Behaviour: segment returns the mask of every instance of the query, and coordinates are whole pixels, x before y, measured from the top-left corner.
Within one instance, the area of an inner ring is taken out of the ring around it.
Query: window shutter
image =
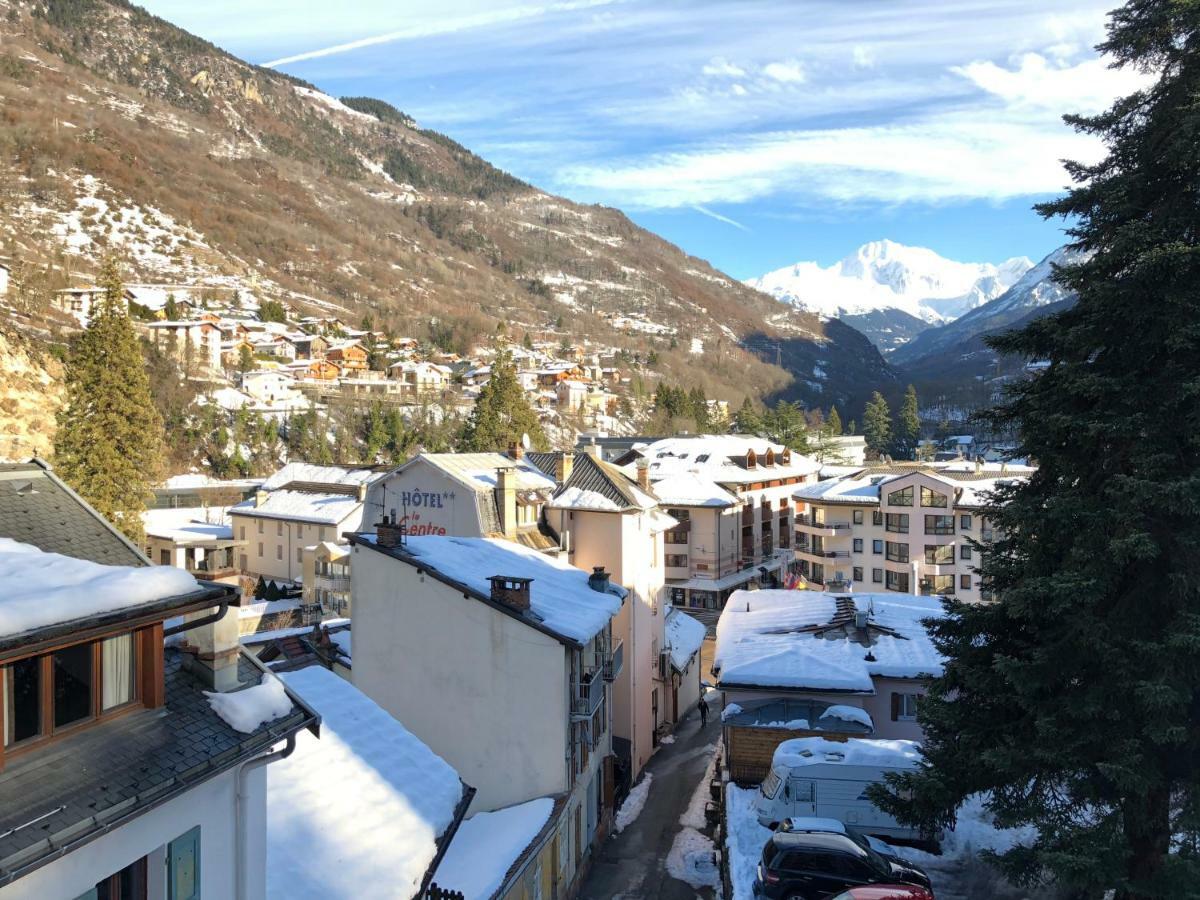
[[[168,900],[200,900],[200,828],[196,827],[169,843],[167,856],[168,874]]]
[[[891,696],[891,721],[898,721],[900,709],[901,694],[892,691]]]

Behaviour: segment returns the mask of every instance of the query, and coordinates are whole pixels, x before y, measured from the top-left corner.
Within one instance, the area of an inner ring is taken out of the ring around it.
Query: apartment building
[[[325,541],[337,542],[344,532],[359,530],[363,522],[364,504],[370,484],[384,474],[371,469],[289,463],[265,481],[252,498],[229,509],[234,539],[241,543],[238,565],[241,572],[282,583],[297,583],[302,577],[305,549]]]
[[[146,323],[145,327],[152,341],[174,357],[182,367],[194,366],[196,370],[209,374],[219,373],[222,367],[221,356],[221,331],[213,321],[198,319],[189,320],[163,321]]]
[[[1025,467],[959,462],[942,464],[897,463],[862,469],[856,473],[805,486],[795,492],[797,516],[795,553],[800,573],[810,585],[832,589],[949,595],[971,602],[985,599],[977,576],[978,552],[970,542],[987,543],[993,538],[992,526],[982,514],[987,493],[1003,482],[1027,477],[1033,470]]]
[[[224,611],[238,599],[234,588],[198,580],[179,568],[151,566],[145,556],[41,464],[0,465],[0,622],[0,733],[0,898],[141,897],[265,897],[266,764],[281,758],[276,749],[319,722],[315,713],[237,647],[236,615]],[[276,701],[269,721],[229,721],[229,709],[246,709],[245,690],[258,698],[265,689]]]
[[[671,604],[690,608],[711,622],[732,592],[753,582],[769,585],[782,581],[792,564],[793,494],[799,486],[816,481],[819,464],[785,447],[748,435],[704,435],[667,438],[634,447],[617,459],[619,465],[636,465],[638,460],[646,460],[650,485],[661,505],[679,524],[665,535],[666,586]]]
[[[587,574],[565,562],[507,540],[440,536],[408,537],[391,523],[380,523],[375,533],[351,535],[354,615],[354,684],[445,760],[476,790],[472,812],[492,811],[546,796],[555,800],[554,829],[558,848],[551,896],[569,897],[588,862],[594,845],[603,838],[613,806],[610,684],[619,674],[620,656],[615,654],[611,623],[628,595],[603,573]]]

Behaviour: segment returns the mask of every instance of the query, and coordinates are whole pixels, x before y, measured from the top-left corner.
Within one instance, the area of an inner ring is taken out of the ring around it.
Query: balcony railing
[[[315,578],[316,586],[330,590],[341,591],[349,590],[351,587],[351,576],[347,574],[343,575],[327,574],[316,573]]]
[[[668,531],[664,533],[664,542],[671,545],[680,544],[686,545],[689,541],[689,533],[687,529],[681,530],[677,529]]]
[[[602,664],[603,679],[611,684],[620,673],[623,667],[623,641],[618,641],[612,652]]]
[[[600,667],[584,673],[581,679],[576,682],[572,700],[572,715],[581,719],[590,719],[604,700],[605,686],[606,682]]]

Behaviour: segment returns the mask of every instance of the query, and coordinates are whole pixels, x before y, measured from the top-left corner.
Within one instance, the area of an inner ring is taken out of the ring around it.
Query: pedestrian
[[[699,702],[699,709],[701,724],[702,728],[707,725],[708,715],[708,706],[706,701],[702,697]]]

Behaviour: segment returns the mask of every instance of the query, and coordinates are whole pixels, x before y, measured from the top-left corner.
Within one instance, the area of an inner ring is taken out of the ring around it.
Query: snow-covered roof
[[[147,536],[165,539],[181,544],[233,539],[233,530],[228,517],[223,509],[216,507],[148,509],[143,514],[144,530]]]
[[[127,566],[105,565],[55,553],[45,552],[31,545],[0,537],[0,584],[5,585],[0,595],[0,637],[12,637],[44,628],[198,592],[202,588],[186,570],[168,566]]]
[[[1036,470],[1031,467],[992,463],[977,463],[966,461],[956,461],[948,463],[896,464],[857,469],[848,474],[800,487],[792,495],[795,499],[822,504],[877,505],[885,485],[918,474],[934,479],[956,494],[954,507],[980,507],[986,504],[986,493],[995,490],[998,485],[1023,480]]]
[[[230,508],[231,514],[274,519],[292,520],[317,524],[340,525],[362,511],[363,504],[356,495],[288,490],[274,490],[257,506],[255,499],[247,500]],[[349,527],[357,527],[357,523],[351,523]]]
[[[557,483],[526,459],[515,459],[498,451],[477,453],[423,453],[416,459],[423,460],[465,486],[477,492],[491,492],[497,487],[497,468],[513,468],[516,472],[516,490],[552,491]]]
[[[790,463],[785,465],[781,458],[787,447],[767,440],[746,435],[699,435],[660,439],[644,447],[635,448],[649,461],[652,481],[683,473],[699,475],[719,484],[743,484],[785,477],[801,477],[816,473],[821,466],[817,461],[797,453],[790,453]],[[753,451],[758,457],[755,468],[747,468],[744,463],[749,451]],[[772,451],[775,461],[770,467],[766,465],[767,450]]]
[[[262,483],[262,479],[237,479],[229,480],[217,479],[202,473],[187,473],[168,477],[162,484],[163,488],[173,490],[190,489],[211,487],[222,488],[220,487],[245,488],[256,487]]]
[[[653,491],[663,506],[709,507],[726,507],[736,505],[737,498],[710,479],[695,473],[682,472],[665,477],[653,483]]]
[[[737,591],[729,598],[718,623],[714,669],[719,670],[718,685],[798,690],[874,693],[874,677],[913,678],[941,676],[944,664],[921,620],[943,616],[940,598],[896,593],[837,595],[811,591],[763,590],[753,592]],[[869,611],[869,648],[854,637],[853,611]],[[834,624],[834,618],[849,615],[849,628],[841,629]]]
[[[676,670],[683,671],[695,655],[700,651],[708,629],[702,622],[673,607],[668,610],[664,625],[666,646],[670,653],[672,664]]]
[[[772,762],[773,767],[791,768],[810,765],[829,764],[882,767],[907,769],[914,767],[921,759],[920,745],[916,741],[852,738],[842,741],[833,741],[819,737],[805,737],[783,741],[776,747]]]
[[[273,900],[408,900],[416,895],[439,850],[439,840],[454,823],[464,789],[456,771],[389,714],[348,682],[323,667],[312,666],[278,676],[322,717],[320,740],[307,733],[298,734],[296,749],[290,758],[267,769],[267,897]]]
[[[440,536],[420,536],[408,539],[403,551],[421,565],[471,589],[482,597],[490,597],[491,587],[488,577],[499,575],[530,579],[530,605],[536,624],[575,643],[583,644],[598,634],[618,611],[627,592],[621,586],[610,584],[611,593],[596,591],[589,586],[587,573],[565,562],[511,541],[501,539]]]
[[[351,468],[335,466],[326,466],[303,463],[288,463],[262,483],[264,489],[270,491],[283,487],[292,482],[299,482],[338,485],[350,485],[367,484],[381,476],[381,473],[368,468]]]
[[[462,822],[438,868],[434,881],[440,888],[462,892],[466,900],[490,900],[501,887],[508,871],[547,824],[555,803],[549,798],[538,798],[521,804],[489,812],[481,812]]]

